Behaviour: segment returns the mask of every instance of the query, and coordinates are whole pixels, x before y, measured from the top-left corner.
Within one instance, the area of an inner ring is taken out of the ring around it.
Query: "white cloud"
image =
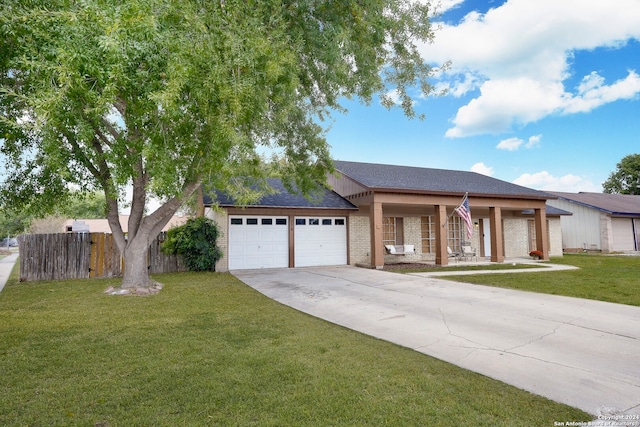
[[[526,173],[517,178],[513,183],[527,187],[543,191],[581,192],[579,191],[590,192],[601,192],[603,188],[592,183],[589,179],[575,175],[569,174],[559,177],[554,176],[545,170],[537,173],[530,174]]]
[[[531,136],[526,143],[523,139],[515,137],[510,138],[500,141],[496,147],[498,149],[510,151],[516,151],[522,146],[528,149],[534,148],[539,145],[542,137],[540,134]]]
[[[526,148],[530,149],[539,146],[542,138],[542,134],[537,134],[539,135],[535,135],[531,136],[525,146]]]
[[[429,63],[439,64],[452,60],[452,69],[441,77],[447,79],[452,95],[459,96],[473,90],[479,90],[479,94],[466,105],[460,108],[452,121],[454,125],[445,133],[449,137],[461,137],[479,134],[497,134],[510,129],[515,125],[531,123],[551,114],[570,114],[589,111],[602,105],[621,99],[630,99],[640,94],[640,76],[630,69],[625,79],[609,84],[595,72],[588,74],[578,88],[566,88],[564,82],[571,74],[570,61],[575,50],[588,50],[600,47],[619,47],[632,38],[640,39],[640,3],[636,0],[617,0],[614,8],[609,3],[579,0],[509,0],[499,7],[489,10],[486,14],[470,13],[457,25],[442,23],[433,44],[422,46],[422,54]]]
[[[475,164],[469,169],[473,172],[488,176],[493,176],[494,172],[494,168],[488,166],[481,162]]]
[[[500,141],[500,143],[495,147],[498,149],[510,151],[515,151],[519,149],[519,148],[524,142],[522,139],[513,137],[515,138],[510,138]]]
[[[584,77],[578,88],[578,95],[568,99],[566,104],[563,109],[563,113],[574,113],[587,112],[602,105],[621,99],[630,99],[636,97],[640,92],[640,76],[634,71],[629,71],[628,76],[624,79],[619,80],[611,85],[604,85],[604,79],[594,71],[589,75]]]
[[[440,1],[436,3],[436,12],[438,13],[442,13],[454,8],[457,7],[465,1],[463,0],[440,0]],[[420,1],[423,3],[426,1],[422,0]]]

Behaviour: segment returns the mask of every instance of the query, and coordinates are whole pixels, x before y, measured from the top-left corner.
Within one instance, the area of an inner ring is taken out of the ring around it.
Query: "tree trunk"
[[[124,261],[123,278],[121,288],[128,289],[142,287],[146,288],[154,285],[149,276],[148,252],[151,242],[161,231],[184,201],[200,186],[200,179],[185,185],[182,196],[172,198],[166,202],[154,212],[147,216],[138,213],[134,214],[141,206],[143,211],[145,198],[141,197],[136,210],[133,205],[129,223],[128,238],[126,238],[120,226],[117,214],[117,204],[113,203],[116,208],[109,211],[108,216],[115,240],[123,255]],[[138,188],[134,187],[134,193],[145,191],[143,186]],[[135,193],[133,199],[137,199]]]
[[[143,236],[138,234],[132,241],[128,242],[123,252],[124,262],[124,266],[123,277],[121,287],[125,289],[129,289],[141,287],[148,287],[152,284],[149,276],[148,259],[148,236]]]

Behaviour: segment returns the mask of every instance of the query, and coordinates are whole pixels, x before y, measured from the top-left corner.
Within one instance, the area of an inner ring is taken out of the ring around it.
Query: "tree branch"
[[[159,234],[182,204],[200,187],[202,181],[200,177],[199,178],[189,183],[184,186],[181,195],[174,197],[170,199],[154,212],[143,219],[143,227],[149,227],[150,231],[149,236],[152,238]]]

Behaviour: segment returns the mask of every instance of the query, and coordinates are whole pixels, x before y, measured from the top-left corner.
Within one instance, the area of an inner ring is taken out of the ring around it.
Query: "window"
[[[231,218],[230,223],[232,225],[242,225],[243,223],[243,219],[241,218]]]
[[[273,219],[269,218],[264,218],[261,220],[261,224],[264,225],[272,225],[273,223]]]
[[[460,253],[464,242],[463,237],[463,233],[465,233],[464,235],[466,238],[466,232],[465,225],[463,221],[458,215],[453,215],[448,218],[447,222],[448,226],[448,232],[447,245],[455,252]]]
[[[276,221],[276,225],[286,225],[287,223],[287,219],[285,218],[277,218]]]
[[[319,225],[319,219],[309,219],[309,225]]]
[[[421,231],[422,249],[422,253],[435,253],[435,247],[436,243],[435,236],[435,225],[434,216],[422,216],[421,219]]]
[[[403,245],[403,218],[399,217],[383,217],[383,245]]]
[[[528,220],[528,239],[529,241],[528,246],[528,250],[531,251],[536,250],[540,250],[537,248],[536,233],[535,220]],[[549,222],[547,219],[547,241],[550,246],[550,231]]]
[[[330,219],[323,219],[322,221],[322,225],[332,225],[332,220]]]
[[[306,219],[302,218],[296,218],[296,225],[306,225]]]
[[[396,225],[394,217],[384,217],[383,220],[383,245],[396,245]]]
[[[258,223],[258,219],[256,218],[247,218],[246,220],[246,224],[249,225],[257,225]]]
[[[335,219],[335,225],[345,225],[345,220],[343,219]]]

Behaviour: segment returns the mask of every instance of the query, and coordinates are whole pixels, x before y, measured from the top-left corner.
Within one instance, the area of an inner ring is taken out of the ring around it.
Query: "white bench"
[[[388,254],[395,255],[415,254],[415,250],[414,245],[385,245]]]

